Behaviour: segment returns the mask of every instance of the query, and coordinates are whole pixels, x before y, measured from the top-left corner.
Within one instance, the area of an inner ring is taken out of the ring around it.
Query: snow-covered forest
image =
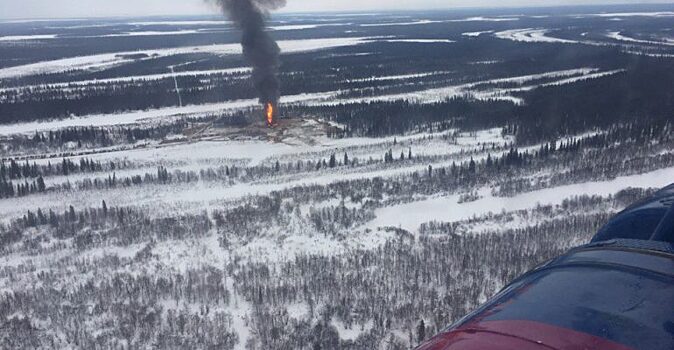
[[[274,127],[267,127],[231,24],[217,17],[131,18],[52,21],[0,21],[0,349],[410,349],[466,314],[520,274],[574,246],[585,243],[612,214],[674,180],[673,6],[632,6],[448,11],[375,14],[274,15],[268,27],[282,48],[280,117]]]

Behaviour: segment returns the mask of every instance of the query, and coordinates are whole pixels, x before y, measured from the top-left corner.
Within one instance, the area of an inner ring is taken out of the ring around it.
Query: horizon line
[[[286,15],[300,14],[304,15],[309,14],[373,14],[382,13],[405,12],[443,11],[460,10],[488,10],[511,9],[549,9],[572,8],[595,7],[608,7],[631,6],[641,7],[652,6],[670,6],[674,8],[674,3],[641,3],[619,2],[610,4],[600,3],[595,3],[556,5],[514,5],[492,6],[464,6],[442,7],[431,7],[414,9],[404,8],[391,8],[383,10],[379,9],[361,9],[352,11],[346,10],[329,10],[287,11],[281,9],[272,13],[271,15],[277,14]],[[217,16],[222,14],[214,10],[213,12],[207,12],[184,15],[178,14],[160,14],[150,15],[126,14],[94,16],[87,16],[67,17],[63,16],[47,17],[0,17],[0,23],[7,21],[47,21],[52,20],[65,21],[69,21],[124,18],[139,18],[178,17]]]

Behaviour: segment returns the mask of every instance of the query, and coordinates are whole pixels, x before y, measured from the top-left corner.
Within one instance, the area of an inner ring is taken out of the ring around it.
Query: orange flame
[[[267,103],[266,106],[266,112],[267,122],[269,126],[272,126],[274,121],[274,107],[272,103]]]

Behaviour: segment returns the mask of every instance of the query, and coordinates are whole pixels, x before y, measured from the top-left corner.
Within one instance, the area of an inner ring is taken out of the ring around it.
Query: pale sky
[[[207,4],[202,0],[14,0],[0,0],[0,19],[22,18],[69,18],[119,16],[191,15],[196,15],[217,13],[213,6]],[[620,0],[504,0],[356,0],[287,0],[288,4],[282,12],[333,11],[376,11],[414,9],[445,9],[467,7],[509,7],[608,4],[630,3],[634,4],[663,3],[674,3],[674,0],[642,0],[636,1]]]

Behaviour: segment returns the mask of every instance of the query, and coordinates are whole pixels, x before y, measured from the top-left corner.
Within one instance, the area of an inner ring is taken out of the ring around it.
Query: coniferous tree
[[[43,177],[40,175],[37,180],[37,191],[42,192],[43,192],[46,190],[46,186]]]
[[[330,168],[334,168],[336,165],[336,158],[334,153],[332,154],[331,155],[329,161],[329,166]]]
[[[424,341],[426,337],[426,329],[425,324],[423,319],[421,319],[418,324],[417,327],[417,342],[420,343]]]

